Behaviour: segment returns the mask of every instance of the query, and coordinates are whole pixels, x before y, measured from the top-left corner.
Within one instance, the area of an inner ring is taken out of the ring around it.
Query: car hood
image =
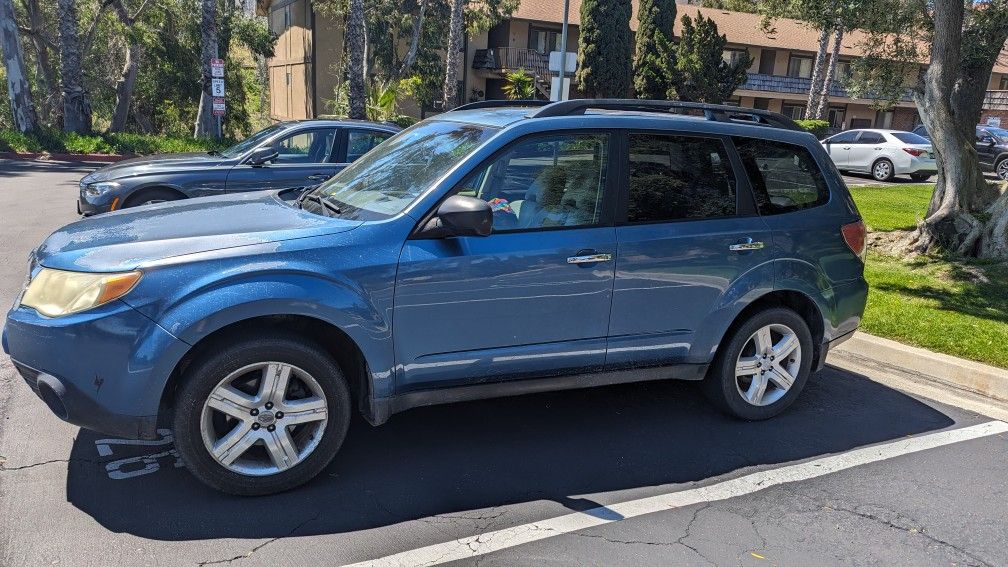
[[[232,163],[220,156],[200,152],[195,153],[161,154],[127,159],[103,167],[86,176],[82,181],[88,183],[118,179],[149,174],[184,170],[203,169]]]
[[[274,191],[183,200],[144,206],[92,217],[67,225],[50,235],[35,253],[35,258],[42,266],[73,271],[108,272],[131,270],[150,262],[176,256],[341,232],[360,226],[361,222],[329,218],[301,210],[292,203],[281,200]]]

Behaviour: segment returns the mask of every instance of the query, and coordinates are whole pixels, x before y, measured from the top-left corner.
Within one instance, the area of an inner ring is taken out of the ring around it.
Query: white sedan
[[[932,145],[929,140],[911,132],[879,129],[861,129],[845,131],[820,141],[840,171],[860,172],[869,173],[876,181],[891,181],[895,175],[908,175],[913,181],[924,181],[937,173]]]

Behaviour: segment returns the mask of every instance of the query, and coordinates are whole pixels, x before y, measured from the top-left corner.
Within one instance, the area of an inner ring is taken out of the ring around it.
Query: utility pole
[[[560,92],[558,93],[557,100],[564,100],[564,84],[566,67],[568,34],[569,12],[569,8],[570,0],[564,0],[564,12],[561,36],[560,64],[559,77],[559,86]]]

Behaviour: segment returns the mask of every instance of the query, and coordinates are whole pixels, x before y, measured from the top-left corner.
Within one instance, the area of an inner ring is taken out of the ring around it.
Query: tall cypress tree
[[[586,97],[626,97],[630,93],[633,52],[633,41],[630,25],[632,11],[631,0],[584,0],[580,10],[581,23],[579,41],[579,68],[575,77]]]
[[[677,9],[675,0],[640,0],[638,19],[639,23],[636,38],[636,49],[634,61],[634,85],[637,98],[664,100],[669,86],[667,76],[662,67],[662,60],[670,55],[670,48]]]
[[[670,84],[668,96],[684,101],[702,102],[719,104],[732,96],[733,92],[747,81],[747,70],[753,62],[748,52],[731,64],[723,60],[723,54],[727,41],[726,36],[719,34],[715,21],[698,13],[695,21],[685,14],[682,18],[682,28],[679,41],[672,51],[674,56],[665,61],[666,71]]]

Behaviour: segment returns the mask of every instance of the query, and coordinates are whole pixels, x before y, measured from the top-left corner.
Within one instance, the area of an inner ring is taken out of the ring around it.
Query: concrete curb
[[[851,360],[856,363],[866,361],[879,366],[914,375],[918,378],[943,386],[965,391],[1001,402],[1008,402],[1008,370],[998,368],[904,344],[858,331],[853,337],[830,352],[830,359]]]

